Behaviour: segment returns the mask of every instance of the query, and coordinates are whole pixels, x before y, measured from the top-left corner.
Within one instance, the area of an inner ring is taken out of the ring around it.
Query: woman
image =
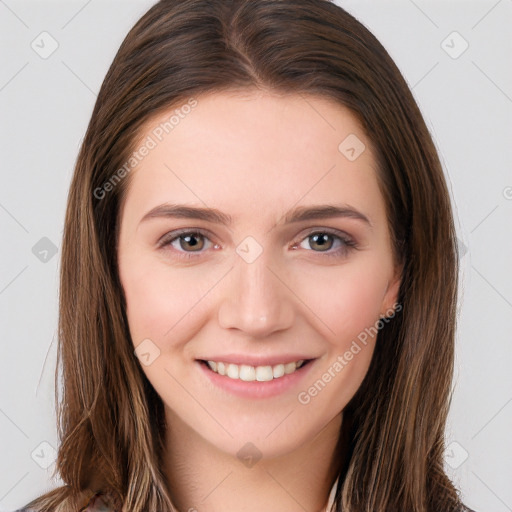
[[[29,503],[25,510],[219,511],[223,510],[468,511],[443,469],[444,435],[453,370],[458,260],[450,200],[439,159],[419,110],[401,74],[381,44],[364,26],[335,4],[325,0],[242,1],[168,0],[156,3],[129,32],[103,82],[77,162],[69,196],[62,251],[59,357],[63,371],[63,395],[58,417],[61,441],[56,469],[66,484]]]

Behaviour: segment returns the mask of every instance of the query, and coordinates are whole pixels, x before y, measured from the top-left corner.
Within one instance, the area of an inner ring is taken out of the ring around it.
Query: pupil
[[[320,247],[325,249],[327,245],[327,249],[331,248],[330,247],[328,243],[328,240],[330,236],[329,234],[324,234],[318,235],[318,234],[313,236],[314,243],[319,245]]]
[[[190,246],[194,247],[198,248],[197,247],[201,248],[200,246],[201,244],[200,243],[196,241],[194,243],[194,239],[196,239],[197,241],[198,236],[192,236],[188,235],[181,238]]]

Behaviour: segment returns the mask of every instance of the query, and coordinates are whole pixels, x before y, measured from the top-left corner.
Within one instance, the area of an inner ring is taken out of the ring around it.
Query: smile
[[[257,381],[264,382],[278,379],[286,375],[291,374],[309,361],[301,360],[284,364],[277,364],[273,366],[261,366],[239,365],[231,363],[211,361],[210,360],[205,362],[211,370],[216,373],[234,380],[240,380],[248,382],[253,381]]]

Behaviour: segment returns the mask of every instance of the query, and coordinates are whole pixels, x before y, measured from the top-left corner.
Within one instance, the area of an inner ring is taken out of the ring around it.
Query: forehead
[[[246,215],[259,216],[266,211],[271,212],[303,202],[313,203],[324,202],[351,203],[376,216],[382,213],[383,201],[376,181],[376,165],[369,141],[355,115],[347,108],[333,100],[315,95],[291,94],[281,95],[256,91],[215,92],[196,98],[194,108],[182,108],[176,105],[152,118],[139,133],[138,145],[147,143],[152,147],[131,172],[127,201],[148,208],[167,202],[185,202],[225,209],[234,217]]]

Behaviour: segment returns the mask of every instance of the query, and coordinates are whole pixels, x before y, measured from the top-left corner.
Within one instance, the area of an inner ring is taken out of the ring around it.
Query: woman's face
[[[288,95],[280,96],[247,91],[243,93],[217,93],[200,97],[183,108],[175,107],[147,124],[140,143],[142,158],[134,170],[122,209],[118,250],[120,276],[127,302],[127,316],[133,343],[145,374],[164,402],[167,419],[233,456],[250,441],[266,457],[289,453],[313,438],[332,421],[340,421],[340,413],[358,389],[368,369],[374,348],[380,315],[390,316],[398,296],[399,276],[394,267],[384,201],[377,184],[375,160],[369,142],[355,117],[345,108],[329,100],[315,96]],[[296,368],[303,359],[307,364]]]

